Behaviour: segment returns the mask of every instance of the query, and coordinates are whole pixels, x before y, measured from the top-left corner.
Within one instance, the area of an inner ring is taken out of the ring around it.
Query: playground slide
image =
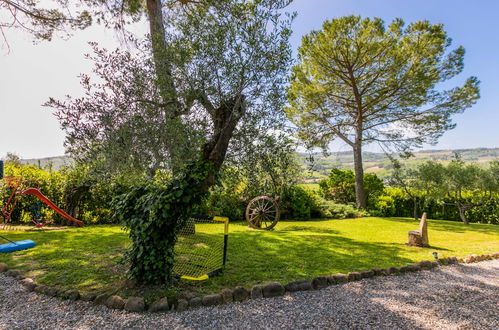
[[[72,217],[64,211],[59,208],[40,192],[38,189],[34,188],[29,188],[19,193],[22,195],[31,195],[36,197],[46,204],[55,211],[62,216],[78,224],[78,226],[83,227],[83,222]]]

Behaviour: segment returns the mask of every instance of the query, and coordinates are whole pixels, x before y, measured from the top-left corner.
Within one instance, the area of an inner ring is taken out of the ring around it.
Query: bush
[[[53,171],[50,166],[43,169],[33,165],[23,165],[7,162],[5,168],[5,176],[20,176],[25,180],[31,181],[29,187],[36,187],[40,184],[40,190],[49,200],[72,216],[86,223],[99,224],[115,223],[112,214],[110,205],[113,197],[120,194],[129,189],[131,178],[127,177],[109,177],[96,180],[91,174],[88,166],[63,167],[58,171]],[[35,213],[41,213],[42,218],[53,220],[57,224],[65,224],[66,220],[35,197],[26,195],[19,198],[11,218],[12,222],[29,222],[35,218]],[[7,188],[1,191],[0,202],[0,207],[7,201],[12,190]]]
[[[282,218],[297,219],[305,220],[310,219],[312,215],[311,213],[314,208],[314,193],[310,190],[303,187],[297,185],[293,185],[286,190],[280,205],[281,209]]]
[[[337,219],[356,218],[365,216],[369,215],[366,211],[362,210],[358,210],[354,205],[350,204],[338,204],[331,201],[321,199],[317,201],[316,209],[315,207],[314,212],[314,216],[318,218],[332,218]]]
[[[355,186],[355,173],[351,170],[341,170],[334,167],[329,174],[328,178],[320,180],[319,184],[320,188],[320,193],[323,198],[342,204],[356,203]],[[375,201],[377,196],[381,195],[384,190],[384,185],[382,180],[374,173],[366,173],[364,176],[364,187],[368,206],[371,207]]]
[[[372,215],[381,216],[385,216],[389,217],[395,215],[396,211],[395,201],[393,197],[388,195],[383,195],[377,197],[372,208],[371,213]]]
[[[195,213],[211,216],[223,216],[228,217],[232,221],[245,221],[245,214],[246,203],[243,197],[235,191],[228,191],[218,187],[214,187],[208,197],[204,199],[203,203],[196,209]]]
[[[376,202],[370,210],[371,215],[382,216],[413,217],[414,209],[414,201],[418,204],[417,211],[419,217],[423,212],[427,212],[428,216],[433,219],[458,221],[462,221],[452,199],[447,197],[437,200],[424,195],[416,197],[415,201],[406,194],[399,188],[387,188],[384,195],[378,197]],[[470,222],[476,222],[492,224],[499,224],[499,198],[496,196],[488,200],[482,205],[466,211],[466,216]]]

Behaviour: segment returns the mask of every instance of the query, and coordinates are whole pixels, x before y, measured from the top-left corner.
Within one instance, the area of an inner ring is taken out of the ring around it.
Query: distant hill
[[[475,162],[486,166],[490,160],[499,160],[499,148],[476,148],[472,149],[440,150],[425,150],[414,153],[414,156],[404,161],[405,165],[412,167],[429,160],[433,160],[441,162],[448,162],[453,159],[455,152],[459,153],[464,161],[469,162]],[[313,156],[313,162],[308,161],[309,154],[303,153],[298,153],[298,158],[304,169],[304,176],[307,182],[314,182],[327,176],[332,168],[353,169],[353,156],[352,152],[337,152],[325,157],[320,153]],[[363,152],[364,168],[367,173],[372,172],[381,177],[386,177],[389,173],[391,169],[391,163],[384,153],[367,152]],[[69,157],[64,156],[63,156],[36,159],[23,159],[22,163],[45,167],[52,166],[52,170],[57,170],[62,166],[72,165]]]
[[[476,148],[472,149],[440,150],[425,150],[414,153],[414,156],[402,162],[409,167],[414,167],[426,161],[431,160],[437,161],[445,163],[451,161],[454,157],[454,153],[459,153],[465,162],[474,162],[486,166],[490,161],[499,159],[499,148]],[[312,162],[308,160],[309,154],[299,153],[299,159],[304,169],[304,175],[307,182],[316,182],[317,180],[327,176],[332,168],[349,169],[353,169],[353,152],[337,152],[325,157],[321,154],[314,155]],[[366,173],[375,173],[381,177],[386,177],[389,173],[392,167],[390,160],[383,153],[363,152],[364,169]]]
[[[23,159],[20,161],[24,164],[29,165],[34,165],[43,168],[51,168],[54,170],[58,170],[63,166],[68,166],[72,164],[72,163],[69,157],[65,156],[58,156],[54,157],[51,157],[35,159]]]

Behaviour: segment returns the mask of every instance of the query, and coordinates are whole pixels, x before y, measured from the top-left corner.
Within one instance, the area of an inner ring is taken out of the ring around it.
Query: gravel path
[[[12,278],[0,274],[0,329],[64,329],[68,328],[83,329],[166,329],[177,328],[210,329],[317,328],[324,329],[350,328],[367,329],[373,328],[396,329],[499,329],[499,259],[470,264],[460,264],[436,268],[432,270],[406,274],[401,276],[376,277],[316,291],[302,292],[275,298],[261,299],[215,307],[192,310],[181,313],[136,314],[110,310],[104,307],[80,301],[76,302],[63,301],[26,291]]]

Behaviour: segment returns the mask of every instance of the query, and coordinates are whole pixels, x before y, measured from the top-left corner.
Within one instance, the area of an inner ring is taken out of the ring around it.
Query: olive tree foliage
[[[61,100],[50,99],[45,105],[58,109],[55,113],[67,135],[66,148],[76,159],[87,162],[104,156],[107,168],[120,171],[126,168],[146,169],[152,172],[159,169],[178,170],[198,156],[203,143],[209,148],[228,143],[229,137],[236,137],[231,146],[234,156],[256,146],[252,142],[271,128],[280,128],[284,119],[279,109],[285,100],[281,89],[286,81],[285,73],[290,59],[290,52],[287,42],[290,18],[280,22],[276,10],[286,4],[269,1],[257,5],[238,0],[189,10],[170,8],[164,22],[166,33],[164,47],[160,52],[161,60],[168,63],[168,76],[155,68],[154,52],[146,42],[138,53],[117,50],[111,53],[94,45],[94,54],[88,57],[95,62],[94,78],[82,74],[81,81],[86,96]],[[163,90],[164,80],[168,80],[169,89]],[[257,22],[251,20],[252,15],[259,18]],[[218,159],[226,152],[220,149]],[[274,22],[273,30],[268,28]]]
[[[174,178],[160,187],[147,183],[132,190],[115,203],[116,215],[130,231],[132,243],[125,259],[130,263],[130,274],[140,282],[152,283],[170,281],[177,232],[185,223],[193,209],[214,183],[226,157],[233,160],[242,159],[245,152],[257,149],[257,142],[264,136],[281,129],[284,121],[281,109],[286,99],[285,88],[291,56],[289,44],[290,26],[293,16],[282,12],[291,1],[254,0],[231,0],[172,7],[161,13],[162,21],[150,21],[156,31],[151,35],[152,41],[137,57],[124,51],[112,53],[97,50],[96,70],[103,82],[92,82],[91,78],[83,76],[84,87],[88,87],[84,97],[61,101],[51,100],[46,104],[57,109],[56,113],[68,135],[67,143],[70,150],[84,159],[88,155],[109,158],[110,169],[124,166],[128,163],[154,171],[163,167],[172,172]],[[116,152],[115,156],[107,155],[107,151]],[[148,7],[148,11],[154,11],[155,7]]]
[[[420,199],[422,194],[420,190],[416,189],[419,187],[416,170],[411,168],[407,168],[400,160],[389,154],[386,154],[390,160],[393,167],[390,177],[388,179],[389,185],[401,188],[408,197],[412,200],[413,204],[413,216],[416,221],[419,217]]]
[[[444,197],[449,197],[458,210],[461,219],[465,225],[470,224],[466,216],[466,212],[483,204],[499,193],[499,161],[492,161],[488,168],[482,168],[473,163],[464,163],[457,154],[456,158],[446,165],[432,161],[427,162],[417,167],[416,174],[417,182],[416,186],[428,196],[436,199],[440,199]]]
[[[101,24],[108,28],[118,30],[126,35],[126,29],[129,24],[136,23],[148,13],[147,7],[158,3],[163,6],[161,1],[151,0],[79,0],[75,1],[61,0],[0,0],[0,32],[4,43],[8,44],[7,31],[12,29],[21,30],[31,35],[35,42],[52,40],[54,36],[65,38],[70,37],[74,31],[88,28],[93,24]],[[163,3],[167,8],[179,5],[185,6],[207,2],[211,0],[168,0]]]
[[[4,43],[8,45],[7,31],[12,29],[21,30],[31,35],[35,42],[44,41],[50,41],[55,36],[63,38],[71,37],[73,31],[85,29],[95,23],[105,25],[106,27],[123,31],[128,24],[139,21],[144,11],[143,0],[80,0],[76,1],[58,0],[0,0],[0,30]]]
[[[66,150],[78,163],[93,164],[100,173],[147,172],[152,178],[157,170],[169,170],[180,162],[194,157],[195,151],[192,147],[200,142],[194,132],[195,121],[191,121],[182,127],[186,130],[189,125],[191,134],[180,134],[162,103],[159,91],[155,82],[156,75],[150,53],[147,49],[134,55],[128,51],[121,50],[109,51],[99,48],[97,44],[92,44],[94,53],[87,58],[95,63],[92,75],[86,74],[81,75],[80,83],[83,89],[84,96],[76,98],[69,96],[64,100],[51,99],[44,105],[56,109],[55,114],[66,134],[65,144]],[[182,153],[183,159],[172,158],[169,153],[173,150],[174,156]],[[190,140],[183,138],[190,136]]]
[[[299,52],[299,63],[293,67],[287,112],[289,118],[298,126],[299,135],[310,146],[326,148],[331,141],[339,139],[352,148],[354,155],[354,164],[356,179],[356,197],[357,207],[366,207],[366,198],[363,186],[362,148],[369,143],[378,143],[393,151],[406,152],[425,143],[435,143],[442,134],[455,126],[451,120],[452,115],[463,111],[471,106],[479,98],[478,79],[471,76],[460,86],[446,90],[437,85],[454,77],[463,70],[464,47],[449,50],[451,41],[441,24],[432,24],[427,21],[417,21],[406,26],[401,19],[396,19],[388,25],[378,18],[373,19],[356,16],[348,16],[325,22],[321,31],[314,31],[303,37]]]
[[[242,193],[247,199],[262,195],[268,195],[278,199],[282,198],[286,190],[298,182],[300,176],[301,168],[296,156],[296,142],[291,139],[285,133],[263,136],[253,143],[253,147],[243,154],[242,159],[233,160],[229,160],[228,167],[232,162],[237,172],[231,171],[232,176],[238,175],[239,181],[244,183],[244,189]]]

